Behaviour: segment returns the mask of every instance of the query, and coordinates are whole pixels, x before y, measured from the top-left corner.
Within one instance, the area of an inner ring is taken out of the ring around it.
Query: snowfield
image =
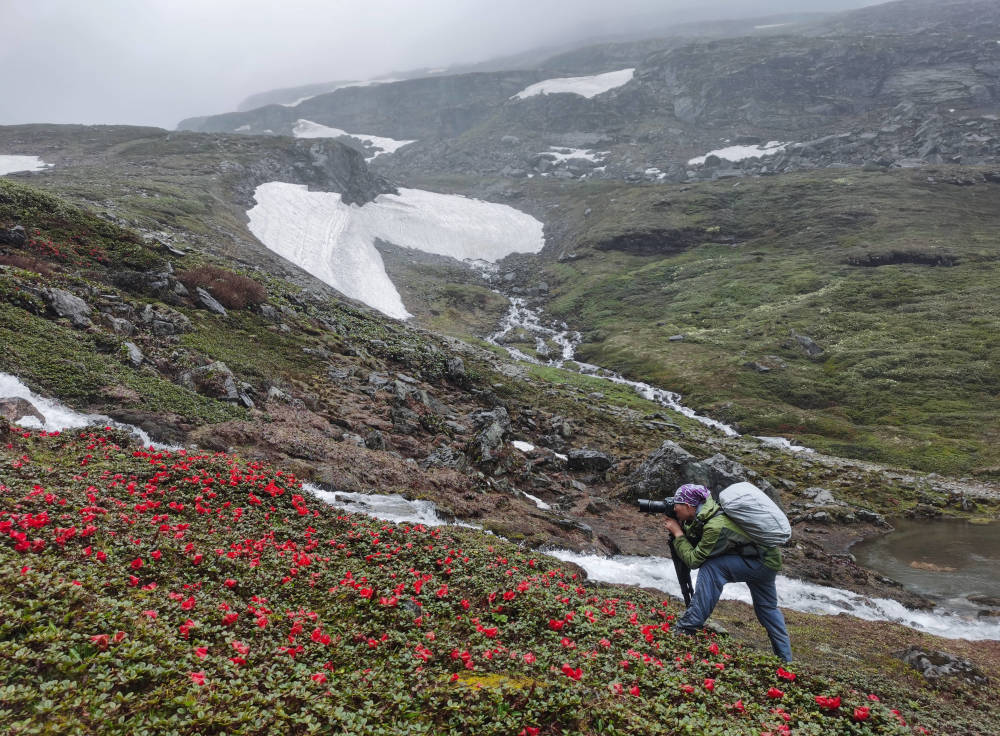
[[[328,138],[351,137],[367,143],[377,150],[372,156],[366,157],[366,161],[370,161],[385,153],[392,153],[404,146],[416,142],[415,140],[399,140],[366,134],[351,133],[338,128],[325,126],[305,119],[299,119],[293,129],[293,136],[297,138]]]
[[[776,154],[784,150],[790,144],[772,141],[762,146],[732,146],[708,152],[702,156],[690,159],[687,165],[703,165],[708,157],[714,155],[721,159],[734,162]]]
[[[633,78],[635,69],[630,68],[598,75],[588,76],[550,79],[531,85],[514,95],[510,99],[525,99],[536,95],[566,93],[576,94],[589,99],[608,91],[624,85]]]
[[[0,155],[0,175],[4,175],[10,173],[30,171],[38,171],[43,170],[51,165],[44,162],[37,156],[13,155]]]
[[[400,320],[411,317],[389,277],[374,242],[379,239],[404,247],[463,260],[495,261],[514,252],[538,253],[544,245],[542,222],[509,206],[415,189],[400,189],[398,195],[384,194],[362,206],[343,204],[340,193],[310,192],[306,186],[271,181],[258,187],[255,193],[257,205],[248,211],[250,231],[269,249],[299,266],[347,296]]]

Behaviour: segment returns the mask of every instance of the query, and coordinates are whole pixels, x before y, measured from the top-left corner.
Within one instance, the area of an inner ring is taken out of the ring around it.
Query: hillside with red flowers
[[[3,423],[0,462],[0,584],[3,588],[0,653],[7,674],[0,701],[8,733],[295,733],[658,734],[665,733],[924,734],[926,697],[886,680],[874,686],[845,672],[832,678],[807,665],[788,669],[724,636],[683,637],[672,630],[678,603],[636,590],[588,582],[553,559],[475,530],[386,523],[334,510],[301,488],[298,478],[266,464],[223,453],[154,451],[130,445],[124,435],[95,428],[59,435],[13,429]],[[986,733],[990,728],[969,721],[939,733]],[[983,703],[979,718],[995,718],[993,707]]]

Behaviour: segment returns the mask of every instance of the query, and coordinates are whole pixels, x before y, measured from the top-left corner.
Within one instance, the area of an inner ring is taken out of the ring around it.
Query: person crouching
[[[782,565],[780,550],[776,547],[759,549],[734,521],[726,516],[707,488],[701,485],[685,484],[678,488],[672,500],[677,520],[668,518],[665,525],[673,537],[675,550],[686,565],[698,571],[694,594],[688,607],[675,627],[683,633],[690,635],[701,629],[717,604],[725,583],[745,582],[749,587],[756,616],[768,634],[774,653],[787,663],[792,659],[790,640],[783,615],[777,606],[776,575]]]

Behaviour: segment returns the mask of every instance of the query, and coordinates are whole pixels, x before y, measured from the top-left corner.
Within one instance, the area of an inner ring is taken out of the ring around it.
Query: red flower
[[[156,620],[158,613],[154,610],[144,610],[142,613],[151,619]]]
[[[866,706],[859,706],[854,709],[853,717],[855,721],[863,721],[867,720],[870,716],[870,708]]]
[[[550,629],[556,631],[562,630],[565,624],[564,620],[550,619],[549,624],[548,623]]]
[[[195,606],[196,602],[194,596],[190,596],[181,603],[181,608],[184,610],[191,610]]]
[[[321,673],[316,673],[311,676],[312,680],[318,683],[323,683],[327,682],[327,678],[325,674]]]
[[[529,652],[523,655],[524,662],[528,664],[533,664],[536,660],[535,654]]]
[[[162,556],[160,550],[156,550],[151,553],[151,557],[156,560],[160,560]]]
[[[536,736],[540,733],[540,728],[536,727],[526,727],[521,730],[517,736]]]
[[[193,672],[189,673],[189,677],[194,684],[201,686],[205,684],[205,674],[203,670],[199,672]]]
[[[778,667],[777,672],[777,676],[782,679],[789,681],[793,681],[797,678],[795,674],[786,670],[781,667]]]
[[[638,685],[634,685],[630,687],[629,691],[631,695],[638,697],[640,696],[640,689]]]
[[[231,588],[237,585],[237,581],[233,579],[229,578],[224,581],[224,585],[227,587]]]
[[[745,707],[741,699],[735,702],[732,708],[736,711],[740,713],[745,713]]]
[[[712,678],[706,678],[703,683],[706,690],[710,692],[714,690],[715,684],[715,680]]]
[[[766,693],[769,698],[778,699],[783,698],[784,692],[776,688],[772,687]]]
[[[238,617],[238,613],[229,613],[223,617],[222,622],[223,626],[231,626],[237,621]]]
[[[144,561],[140,558],[136,558],[130,563],[131,569],[137,570],[143,567]]]
[[[91,640],[99,649],[104,650],[108,649],[109,641],[109,636],[106,634],[100,634],[98,635],[92,635]]]
[[[841,704],[841,698],[838,696],[833,697],[821,696],[816,696],[815,699],[816,703],[822,708],[830,710],[835,710],[839,708]]]
[[[684,692],[689,694],[694,692],[695,688],[691,685],[689,684],[685,684],[681,686],[681,688]]]
[[[575,680],[580,680],[582,676],[582,668],[574,668],[570,665],[568,663],[564,663],[561,669],[564,674],[568,677]]]
[[[708,648],[709,652],[714,655],[717,655],[719,652],[719,647],[716,642],[712,642]]]
[[[195,650],[195,654],[202,659],[206,657],[208,653],[207,647],[197,647]]]

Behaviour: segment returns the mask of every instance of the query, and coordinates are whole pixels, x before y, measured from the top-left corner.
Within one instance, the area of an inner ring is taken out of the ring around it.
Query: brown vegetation
[[[203,288],[210,292],[212,296],[228,309],[240,309],[263,303],[267,298],[266,289],[256,281],[246,276],[215,266],[202,266],[181,273],[178,278],[188,289]]]

